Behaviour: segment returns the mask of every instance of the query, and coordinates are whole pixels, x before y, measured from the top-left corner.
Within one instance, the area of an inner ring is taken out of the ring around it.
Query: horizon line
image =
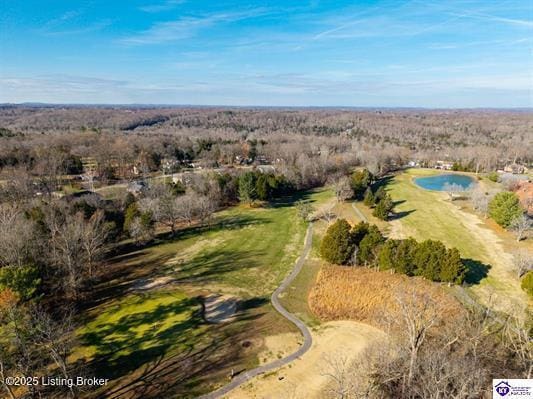
[[[434,107],[412,106],[381,106],[377,105],[373,106],[341,105],[240,105],[218,104],[201,104],[147,103],[86,103],[22,102],[18,103],[12,102],[1,102],[0,107],[32,107],[36,108],[41,107],[59,107],[82,108],[92,107],[97,108],[105,108],[118,107],[123,108],[134,107],[151,109],[158,108],[229,108],[252,109],[263,108],[286,109],[356,109],[379,110],[500,110],[523,111],[533,111],[533,106],[505,107],[493,107],[489,106],[469,107]]]

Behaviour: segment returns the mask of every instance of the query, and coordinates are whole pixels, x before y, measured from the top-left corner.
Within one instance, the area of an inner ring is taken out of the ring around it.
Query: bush
[[[23,300],[31,299],[35,294],[40,285],[41,281],[37,267],[33,265],[24,265],[22,266],[7,266],[0,269],[0,291],[1,291],[7,288],[18,294],[19,297]]]
[[[328,228],[321,244],[320,251],[321,256],[327,261],[331,263],[343,265],[348,263],[352,257],[355,247],[355,245],[350,224],[344,219],[339,219]]]
[[[522,279],[521,284],[522,289],[527,292],[528,295],[533,296],[533,272],[529,271]]]
[[[497,172],[491,172],[486,175],[487,179],[494,182],[498,182],[499,178],[499,176]]]
[[[508,227],[512,221],[522,215],[523,211],[520,205],[518,196],[512,192],[504,191],[496,194],[489,204],[489,216],[500,225],[503,227]]]

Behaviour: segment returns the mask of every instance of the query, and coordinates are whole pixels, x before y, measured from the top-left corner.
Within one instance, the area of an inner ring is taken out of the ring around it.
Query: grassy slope
[[[321,262],[318,258],[318,250],[321,238],[320,231],[326,227],[324,221],[315,221],[314,228],[312,250],[299,274],[283,294],[280,302],[291,312],[295,314],[310,326],[315,326],[319,324],[319,320],[313,315],[309,307],[308,300],[308,296],[311,289],[315,282],[318,273],[321,267]],[[312,198],[314,202],[313,207],[317,209],[334,199],[333,194],[330,190],[325,189],[315,192]]]
[[[488,229],[486,224],[478,224],[482,228],[474,230],[471,223],[473,215],[460,211],[456,205],[449,202],[444,193],[424,190],[415,185],[411,178],[421,175],[430,175],[438,172],[429,170],[413,169],[394,177],[387,185],[387,189],[394,201],[398,201],[394,211],[403,215],[395,223],[400,223],[403,236],[414,236],[417,240],[432,239],[440,240],[450,247],[457,247],[464,258],[471,259],[472,273],[469,278],[471,282],[481,282],[478,286],[471,288],[474,293],[487,298],[492,291],[498,292],[501,298],[506,298],[516,303],[525,304],[525,298],[519,287],[517,280],[503,263],[509,263],[502,259],[502,254],[495,252],[493,242],[489,241],[486,234],[480,234],[484,229]],[[484,230],[490,236],[493,232]],[[488,276],[484,277],[488,270]]]
[[[114,388],[138,378],[143,367],[176,358],[182,353],[198,354],[198,372],[194,373],[196,364],[188,365],[189,380],[185,379],[181,385],[195,394],[210,389],[205,385],[208,375],[210,383],[227,375],[226,368],[244,369],[257,364],[257,355],[261,348],[261,338],[267,335],[292,330],[292,326],[273,311],[268,300],[270,294],[291,268],[302,247],[306,226],[297,216],[291,199],[273,204],[270,208],[251,209],[242,206],[218,213],[210,229],[189,228],[180,232],[178,237],[170,241],[160,241],[155,245],[121,255],[118,261],[125,270],[117,279],[107,283],[105,290],[115,294],[85,314],[87,324],[77,332],[82,345],[75,354],[76,358],[93,363],[99,375],[117,378]],[[232,293],[240,298],[241,316],[233,323],[215,326],[205,323],[201,316],[201,295],[210,292]],[[156,277],[167,274],[175,279],[175,283],[162,291],[132,292],[123,288],[133,286],[143,279]],[[313,201],[325,194],[318,192],[305,197]],[[241,345],[246,339],[255,344],[243,351]],[[217,370],[204,369],[220,360]],[[218,348],[217,354],[210,348]]]

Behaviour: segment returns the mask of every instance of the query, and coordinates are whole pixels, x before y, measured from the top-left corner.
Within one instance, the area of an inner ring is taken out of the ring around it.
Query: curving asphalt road
[[[304,248],[291,273],[283,280],[281,284],[273,293],[271,297],[271,302],[275,309],[283,316],[294,324],[300,331],[304,338],[303,344],[298,350],[284,358],[273,361],[269,363],[250,370],[238,375],[228,384],[215,391],[200,397],[200,399],[214,399],[219,398],[256,376],[284,366],[298,358],[308,351],[312,344],[312,337],[310,331],[304,323],[284,308],[279,301],[279,296],[292,282],[301,270],[306,259],[310,251],[312,242],[312,223],[310,223],[306,233]]]

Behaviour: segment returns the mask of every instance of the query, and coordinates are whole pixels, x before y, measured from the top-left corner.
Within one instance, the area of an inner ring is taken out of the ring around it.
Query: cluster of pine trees
[[[249,204],[257,200],[262,201],[266,201],[283,194],[288,193],[294,189],[283,175],[265,174],[258,171],[248,171],[239,176],[238,181],[238,194],[241,201]]]
[[[345,265],[349,264],[354,265],[376,266],[382,270],[391,270],[411,276],[421,276],[433,281],[461,284],[465,278],[466,268],[457,249],[447,249],[441,241],[427,240],[420,243],[413,239],[400,240],[386,239],[376,226],[363,222],[352,227],[345,219],[339,219],[329,227],[322,241],[320,249],[321,256],[330,263]]]

